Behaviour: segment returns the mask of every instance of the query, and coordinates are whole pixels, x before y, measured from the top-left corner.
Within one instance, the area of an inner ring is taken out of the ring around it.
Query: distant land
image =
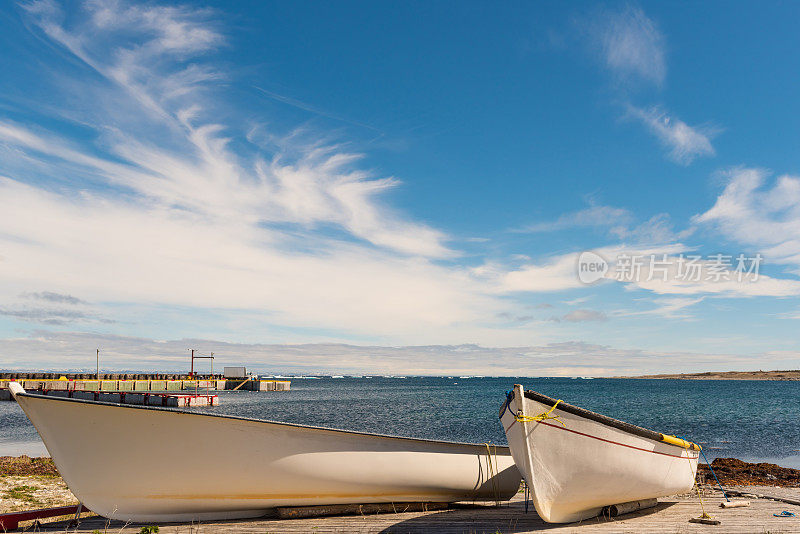
[[[764,371],[715,371],[699,373],[665,374],[615,377],[617,378],[640,379],[673,379],[696,380],[800,380],[800,370],[786,370]]]

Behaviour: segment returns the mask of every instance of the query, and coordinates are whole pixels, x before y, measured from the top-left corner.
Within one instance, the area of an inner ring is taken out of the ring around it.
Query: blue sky
[[[378,372],[604,375],[677,370],[797,368],[800,278],[800,164],[797,154],[797,10],[796,4],[573,4],[403,3],[308,4],[284,2],[195,3],[53,2],[6,3],[0,10],[0,326],[0,367],[81,367],[97,345],[110,346],[109,366],[183,366],[183,344],[212,347],[267,370],[339,370],[359,367]],[[663,280],[646,269],[639,280],[615,279],[620,256],[665,257],[672,268]],[[604,279],[586,285],[577,278],[578,256],[589,249],[610,265]],[[679,280],[680,256],[700,256],[701,280]],[[762,258],[757,275],[736,279],[735,257]],[[715,253],[733,257],[722,281],[710,276]],[[388,365],[384,348],[395,346],[406,359]],[[150,359],[155,342],[165,349]]]

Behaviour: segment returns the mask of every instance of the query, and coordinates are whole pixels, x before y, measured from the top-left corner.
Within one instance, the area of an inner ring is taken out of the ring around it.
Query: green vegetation
[[[11,499],[20,500],[31,503],[35,503],[39,501],[32,495],[37,489],[36,487],[27,485],[18,485],[4,491],[4,496]]]
[[[148,525],[150,526],[145,526],[141,527],[140,534],[155,534],[159,532],[159,526],[155,525]]]

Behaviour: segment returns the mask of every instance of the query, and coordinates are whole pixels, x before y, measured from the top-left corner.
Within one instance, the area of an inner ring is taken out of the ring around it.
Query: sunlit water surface
[[[456,441],[506,443],[498,418],[498,411],[504,400],[506,391],[515,383],[576,405],[661,432],[687,437],[702,444],[711,459],[718,456],[739,458],[749,461],[768,461],[789,467],[800,467],[800,382],[780,381],[703,381],[541,378],[447,378],[443,377],[373,378],[347,378],[293,379],[290,392],[220,392],[220,406],[199,411],[387,434]],[[35,430],[16,403],[0,401],[0,455],[43,455],[47,453]]]

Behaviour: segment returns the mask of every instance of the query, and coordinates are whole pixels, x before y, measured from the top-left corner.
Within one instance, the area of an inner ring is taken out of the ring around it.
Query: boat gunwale
[[[511,456],[510,447],[488,443],[473,443],[410,437],[334,428],[268,420],[225,414],[198,413],[183,409],[173,409],[165,407],[126,404],[75,398],[44,395],[24,391],[15,395],[53,401],[63,401],[111,407],[146,410],[185,415],[226,419],[293,427],[305,429],[358,435],[426,443],[469,446],[483,448],[487,445],[492,448],[492,455],[496,452]]]
[[[524,390],[524,394],[526,398],[539,402],[546,405],[553,406],[558,403],[557,409],[625,432],[684,450],[688,448],[669,442],[663,440],[665,434],[648,429],[570,404],[550,397],[532,390]],[[689,444],[694,445],[694,443],[684,440]]]

